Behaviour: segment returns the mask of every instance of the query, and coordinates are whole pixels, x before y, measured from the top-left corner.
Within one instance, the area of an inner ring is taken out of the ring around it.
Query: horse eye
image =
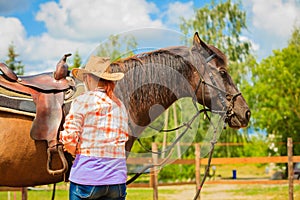
[[[227,71],[221,70],[220,73],[223,78],[225,78],[227,73],[225,72]]]

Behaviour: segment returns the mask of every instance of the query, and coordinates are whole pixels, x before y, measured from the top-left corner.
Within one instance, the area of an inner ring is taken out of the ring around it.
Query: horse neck
[[[132,122],[140,127],[145,127],[148,125],[160,115],[171,105],[177,100],[183,97],[189,96],[193,96],[194,90],[191,86],[193,81],[191,80],[195,71],[182,57],[161,51],[157,51],[157,52],[134,58],[134,59],[125,61],[117,65],[118,69],[114,71],[121,71],[125,72],[125,77],[117,83],[116,87],[117,95],[123,102],[127,108]],[[112,68],[117,66],[112,65]],[[142,132],[143,128],[140,129]]]

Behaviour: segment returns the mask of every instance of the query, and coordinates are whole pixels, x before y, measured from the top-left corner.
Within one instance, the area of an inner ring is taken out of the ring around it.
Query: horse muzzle
[[[226,122],[228,123],[229,127],[237,129],[242,128],[244,128],[248,126],[251,116],[251,111],[248,109],[247,109],[244,111],[239,113],[232,111],[234,110],[229,111],[226,115],[227,115],[225,121]]]

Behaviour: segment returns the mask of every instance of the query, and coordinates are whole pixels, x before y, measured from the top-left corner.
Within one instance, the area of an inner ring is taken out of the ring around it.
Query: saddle
[[[46,73],[30,76],[18,76],[9,68],[4,63],[0,63],[0,69],[2,76],[0,73],[0,89],[2,88],[2,92],[0,91],[0,107],[10,110],[15,110],[26,113],[34,117],[30,133],[31,138],[35,140],[46,140],[48,145],[47,153],[48,157],[47,169],[50,174],[55,175],[59,175],[65,173],[68,169],[68,164],[65,158],[62,146],[58,140],[66,112],[65,107],[70,107],[64,103],[73,96],[76,91],[75,82],[73,78],[69,76],[68,66],[66,63],[67,58],[72,54],[65,54],[57,64],[55,72],[51,73]],[[51,158],[53,153],[58,153],[64,168],[57,170],[52,170],[50,166],[51,164]]]

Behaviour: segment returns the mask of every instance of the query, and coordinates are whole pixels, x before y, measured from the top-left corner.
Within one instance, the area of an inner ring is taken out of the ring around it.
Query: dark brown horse
[[[112,71],[121,71],[125,73],[125,78],[118,82],[116,88],[116,92],[127,108],[130,116],[130,122],[132,129],[132,135],[126,146],[127,151],[130,151],[134,141],[150,123],[164,111],[163,109],[154,109],[156,104],[166,109],[177,100],[183,97],[191,97],[196,101],[210,109],[211,111],[224,115],[229,126],[233,128],[237,128],[246,127],[250,118],[250,111],[243,97],[234,84],[230,76],[227,72],[227,63],[225,55],[215,47],[207,45],[195,33],[194,39],[192,47],[179,46],[153,51],[148,53],[140,54],[112,63],[111,66]],[[30,186],[48,184],[63,181],[63,175],[54,176],[47,173],[46,167],[47,159],[47,145],[46,141],[36,141],[31,139],[29,133],[31,128],[33,117],[20,114],[11,113],[4,111],[0,111],[0,185],[7,186]],[[54,156],[53,161],[53,168],[60,168],[60,162],[58,158]]]

